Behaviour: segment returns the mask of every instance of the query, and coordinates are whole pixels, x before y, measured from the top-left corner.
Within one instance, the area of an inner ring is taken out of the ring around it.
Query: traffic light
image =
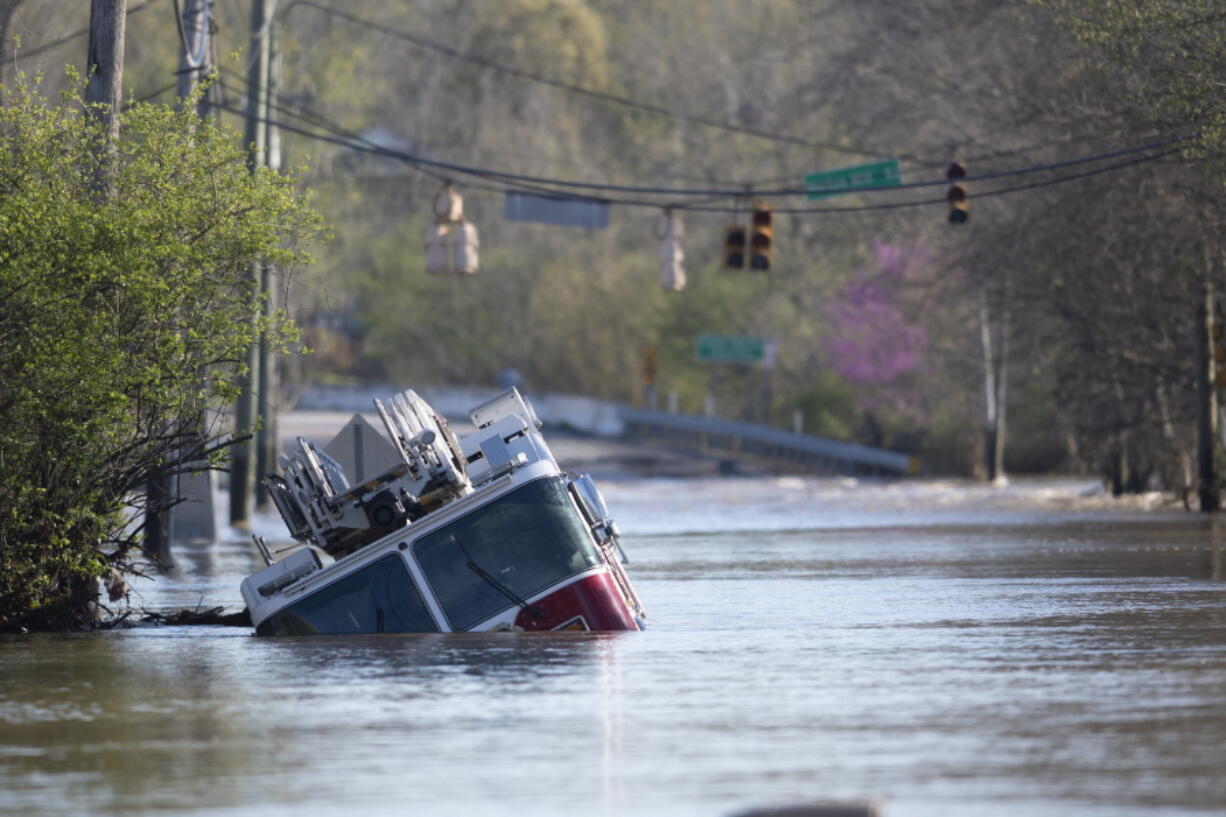
[[[745,254],[747,242],[746,229],[740,225],[730,225],[725,228],[724,259],[724,267],[728,269],[745,269]]]
[[[965,169],[955,161],[951,163],[946,173],[946,177],[951,183],[947,193],[947,197],[950,206],[949,221],[954,224],[965,223],[969,217],[967,195],[964,185],[959,181],[966,176]]]
[[[657,374],[656,361],[656,352],[654,347],[650,346],[643,346],[641,350],[641,375],[644,386],[654,386]]]
[[[770,205],[764,202],[756,202],[752,210],[751,221],[749,268],[755,271],[769,271],[771,264],[772,243],[773,235],[773,215]]]
[[[449,185],[445,185],[436,196],[434,202],[435,222],[426,228],[425,242],[426,270],[428,274],[445,275],[472,275],[477,272],[479,243],[477,227],[463,218],[463,203],[461,195]]]

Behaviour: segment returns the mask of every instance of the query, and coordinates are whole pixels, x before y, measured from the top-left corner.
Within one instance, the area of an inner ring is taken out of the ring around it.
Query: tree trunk
[[[149,478],[146,484],[144,546],[145,552],[158,563],[159,567],[168,567],[171,563],[171,532],[173,481],[164,469],[158,469]]]
[[[3,84],[3,76],[4,68],[8,61],[7,52],[9,48],[9,26],[13,16],[23,0],[0,0],[0,84]]]
[[[996,365],[993,349],[991,319],[986,289],[980,288],[980,330],[983,358],[984,422],[983,462],[986,481],[995,482],[998,474],[997,467],[999,424],[998,399],[999,395],[996,374]]]
[[[1198,485],[1199,508],[1203,512],[1214,512],[1220,508],[1220,498],[1217,490],[1214,457],[1215,449],[1215,431],[1214,426],[1216,411],[1214,388],[1215,363],[1212,352],[1213,288],[1207,275],[1203,287],[1203,294],[1197,307],[1196,320],[1197,341],[1196,345]]]
[[[1002,311],[1000,323],[999,352],[997,362],[996,393],[996,429],[992,439],[994,443],[992,480],[997,485],[1003,485],[1007,483],[1004,464],[1007,418],[1007,402],[1009,359],[1009,311],[1006,306]]]
[[[1180,492],[1186,506],[1194,479],[1194,470],[1191,456],[1179,439],[1171,414],[1169,397],[1165,385],[1159,385],[1155,391],[1162,427],[1163,437],[1177,455],[1180,466],[1179,476],[1180,482]]]

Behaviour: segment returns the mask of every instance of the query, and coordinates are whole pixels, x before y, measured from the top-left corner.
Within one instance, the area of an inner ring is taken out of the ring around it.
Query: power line
[[[373,148],[381,147],[360,134],[345,128],[332,120],[304,105],[285,105],[269,100],[269,107],[281,114],[313,124],[335,135],[353,139]],[[706,179],[709,183],[734,186],[740,189],[749,189],[771,184],[778,184],[797,177],[800,173],[791,173],[787,175],[749,182],[715,179]],[[590,167],[590,163],[564,159],[549,158],[543,160],[577,166]],[[500,151],[493,151],[494,155],[509,156],[541,160],[542,157],[530,154],[513,154]],[[219,82],[221,88],[239,93],[247,93],[243,88],[233,87],[222,77]],[[701,177],[669,173],[663,175],[667,178],[693,181]],[[432,147],[429,143],[422,144],[413,139],[413,144],[423,147]],[[241,77],[234,77],[245,87],[246,81]]]
[[[546,178],[506,173],[433,160],[373,144],[359,144],[350,139],[313,132],[281,121],[263,120],[269,124],[314,140],[338,145],[352,150],[394,159],[413,165],[420,171],[444,180],[449,178],[432,171],[447,170],[509,185],[501,190],[528,190],[558,197],[586,201],[602,201],[611,205],[682,209],[700,212],[726,212],[744,209],[733,206],[715,206],[694,202],[671,202],[643,199],[605,198],[563,193],[543,186],[562,182]],[[1082,172],[1005,188],[977,193],[975,198],[984,198],[1054,185],[1098,175],[1166,157],[1178,153],[1178,147],[1157,153],[1153,153]],[[1020,169],[965,177],[965,181],[983,181],[1063,168],[1157,149],[1182,140],[1169,141]],[[810,207],[774,208],[774,212],[792,214],[831,214],[900,209],[946,202],[943,197],[918,200],[839,207]],[[949,184],[947,179],[940,179],[886,188],[851,188],[839,192],[885,192],[902,188],[915,188]],[[703,195],[713,198],[745,198],[745,191],[688,191],[687,195]],[[643,193],[669,194],[678,192],[670,189],[634,188],[622,185],[622,190],[632,190]],[[802,189],[785,191],[762,191],[757,195],[801,195],[810,192]],[[232,113],[242,113],[233,108],[226,107]]]
[[[814,191],[806,187],[757,190],[743,188],[671,188],[631,185],[620,185],[559,179],[480,168],[425,157],[377,145],[357,146],[343,139],[327,137],[281,122],[268,120],[269,124],[306,136],[440,170],[499,180],[594,191],[682,197],[707,196],[741,198],[751,195],[777,197],[808,195]],[[965,176],[964,182],[977,182],[1054,170],[1116,158],[1127,155],[1156,150],[1187,139],[1177,138],[1076,158],[1013,169]],[[883,187],[849,187],[837,192],[844,193],[882,192],[948,185],[948,179],[941,178]]]
[[[50,42],[45,43],[25,51],[15,50],[16,55],[22,57],[32,57],[44,52],[51,50],[88,34],[91,30],[87,27]],[[126,10],[128,16],[138,13],[152,5],[153,0],[146,0]]]
[[[1057,185],[1127,168],[1163,158],[1179,153],[1179,149],[1175,148],[1154,154],[1138,157],[1102,167],[1049,179],[976,193],[968,198],[981,199]],[[903,209],[909,207],[948,203],[946,197],[869,205],[841,207],[785,208],[776,207],[771,210],[776,213],[795,214],[827,213],[832,214],[861,212],[877,210]],[[736,208],[729,207],[723,208],[700,206],[690,206],[685,209],[702,212],[734,212]]]
[[[297,5],[307,6],[325,14],[345,20],[351,23],[447,56],[479,65],[495,71],[588,97],[703,126],[785,143],[833,151],[860,157],[883,158],[888,154],[874,150],[864,150],[826,142],[818,142],[681,113],[663,106],[567,83],[538,73],[500,63],[490,58],[457,49],[442,43],[339,10],[330,8],[312,0],[294,0],[285,9],[284,14]],[[973,156],[971,161],[1021,154],[1041,146],[1034,146],[1012,150],[993,151]],[[922,160],[914,155],[894,153],[900,160],[928,168],[935,168],[942,165]],[[1068,141],[1087,141],[1095,137],[1091,136]]]
[[[883,158],[884,153],[861,150],[831,143],[819,142],[677,112],[659,104],[641,102],[631,98],[568,83],[531,71],[506,65],[486,57],[468,52],[335,9],[329,8],[311,0],[297,0],[285,10],[300,5],[309,7],[351,23],[447,56],[476,64],[494,71],[563,90],[578,95],[706,127],[792,145],[827,150],[860,157]]]
[[[1103,132],[1097,132],[1046,140],[1017,147],[988,150],[967,155],[966,162],[977,163],[996,159],[1009,158],[1046,150],[1091,142],[1096,142],[1100,143],[1104,141]],[[1160,131],[1154,131],[1154,139],[1160,138]],[[1095,121],[1100,121],[1102,117],[1095,117]],[[982,144],[984,140],[980,139],[977,143]],[[1116,114],[1117,117],[1124,114]]]
[[[551,179],[487,169],[481,169],[430,160],[404,153],[403,160],[429,162],[435,166],[473,175],[577,189],[653,195],[700,196],[716,196],[734,198],[743,198],[748,196],[781,197],[808,195],[815,192],[808,187],[755,190],[743,188],[720,189],[670,188],[578,182],[569,180]],[[1186,137],[1161,141],[1072,159],[1035,165],[1015,169],[968,175],[963,179],[967,182],[976,182],[1049,171],[1116,158],[1121,156],[1156,150],[1179,142],[1186,141]],[[842,188],[838,193],[874,193],[948,185],[948,179],[940,178],[881,187],[865,186]]]
[[[752,182],[722,182],[734,188],[687,190],[555,180],[491,171],[472,174],[493,178],[600,191],[689,196],[736,196],[752,188],[755,195],[782,196],[809,194],[808,188],[760,189],[763,184],[775,184],[804,174],[800,173]],[[516,68],[505,66],[487,58],[471,54],[337,10],[323,6],[313,0],[294,0],[285,11],[296,5],[306,5],[325,13],[457,58],[473,62],[507,73],[587,95],[605,98],[610,95],[561,82]],[[999,177],[1046,170],[1111,158],[1131,152],[1138,152],[1179,142],[1180,137],[1117,151],[1025,169],[968,177],[968,181],[988,180]],[[1031,145],[1023,148],[992,151],[977,155],[973,160],[1014,156],[1041,149],[1090,140],[1097,137],[1085,136]],[[303,108],[304,116],[327,130],[361,140],[372,147],[380,147],[349,131],[337,130],[337,126],[322,116]],[[675,118],[689,119],[664,108],[620,97],[611,97],[616,101]],[[894,185],[892,189],[944,185],[945,180]],[[703,119],[701,124],[739,132],[743,129]],[[854,155],[879,157],[883,154],[845,149]],[[795,142],[788,137],[762,132],[755,135]],[[796,144],[836,149],[829,145],[802,141]],[[275,109],[292,116],[299,116],[296,112],[274,104]],[[841,192],[870,192],[878,188],[852,188]],[[921,163],[913,157],[909,160],[930,167],[939,167],[943,164]],[[456,172],[467,172],[459,166],[455,166]]]
[[[123,107],[125,111],[131,108],[135,104],[149,102],[162,95],[177,88],[177,82],[162,87],[156,90],[137,98],[130,103],[125,103]]]

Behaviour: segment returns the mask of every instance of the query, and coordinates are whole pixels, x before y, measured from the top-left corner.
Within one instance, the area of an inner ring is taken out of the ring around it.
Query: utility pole
[[[101,205],[111,196],[110,161],[116,150],[120,131],[119,115],[121,110],[125,46],[126,0],[91,0],[90,30],[87,51],[87,81],[85,100],[102,125],[106,137],[95,168],[94,190]],[[169,562],[169,539],[170,517],[166,511],[171,501],[169,480],[164,470],[156,469],[146,481],[145,512],[145,549],[150,555],[164,563]]]
[[[110,161],[116,150],[120,131],[119,115],[121,110],[125,46],[126,0],[91,0],[90,25],[86,62],[87,80],[85,99],[92,115],[98,118],[105,135],[94,173],[94,192],[101,207],[111,195]],[[170,504],[169,486],[165,473],[159,470],[151,474],[146,484],[145,511],[145,548],[151,555],[165,562],[169,553],[169,516],[162,511]]]
[[[260,342],[257,395],[261,422],[256,433],[255,502],[257,509],[267,509],[272,500],[261,478],[273,469],[277,456],[277,440],[278,384],[274,358],[269,342],[265,339]],[[280,135],[273,123],[273,102],[278,94],[280,82],[280,56],[275,27],[271,25],[271,15],[264,40],[268,50],[268,61],[261,115],[265,129],[265,147],[263,166],[278,172],[281,168]],[[276,291],[273,285],[274,271],[269,264],[261,264],[260,275],[265,320],[271,320],[276,310]],[[270,15],[275,12],[270,7],[266,12]]]
[[[178,74],[177,98],[181,107],[210,70],[209,59],[210,50],[209,35],[211,0],[185,0],[182,13],[178,21],[181,45]],[[207,116],[207,106],[202,99],[198,107],[201,118]]]
[[[179,462],[173,475],[160,470],[149,479],[149,491],[160,493],[175,503],[174,507],[162,513],[157,506],[146,510],[146,548],[166,565],[171,562],[171,546],[188,542],[216,542],[213,491],[216,480],[214,472],[206,468],[203,462],[190,463],[191,471],[184,474],[185,462]],[[182,14],[176,22],[180,40],[180,52],[177,91],[178,107],[183,108],[209,70],[209,28],[211,0],[186,0]],[[181,457],[203,441],[202,428],[199,433],[180,446],[179,453]],[[202,99],[196,113],[202,120],[209,112]]]
[[[1196,349],[1198,483],[1199,508],[1203,512],[1214,512],[1220,508],[1220,499],[1217,488],[1214,458],[1215,446],[1216,395],[1214,386],[1216,364],[1214,358],[1212,332],[1215,319],[1213,286],[1207,275],[1203,285],[1203,293],[1197,308],[1196,323],[1197,338]]]
[[[98,117],[106,132],[106,142],[99,160],[95,178],[95,191],[105,198],[110,194],[107,167],[109,157],[115,149],[119,134],[119,113],[121,108],[126,12],[126,0],[91,0],[91,14],[86,67],[88,78],[85,94],[86,103],[99,106],[90,110]]]
[[[254,175],[266,162],[268,141],[267,135],[268,85],[271,51],[269,34],[276,0],[252,0],[251,39],[248,72],[247,108],[244,141],[248,151],[248,167]],[[252,438],[233,446],[230,479],[230,520],[232,525],[246,528],[250,523],[251,509],[258,447]],[[247,365],[248,371],[241,384],[241,392],[236,406],[235,431],[238,435],[253,434],[260,423],[260,399],[257,393],[260,382],[260,343],[253,343],[248,350]],[[248,282],[262,288],[266,282],[265,273],[257,264],[248,270]]]

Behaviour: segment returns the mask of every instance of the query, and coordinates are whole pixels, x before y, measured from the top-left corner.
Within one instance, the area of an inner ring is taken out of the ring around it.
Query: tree
[[[147,508],[142,489],[153,470],[174,470],[208,455],[217,464],[224,447],[219,408],[232,397],[248,344],[263,336],[284,348],[294,333],[284,314],[258,320],[259,294],[242,274],[252,261],[269,261],[281,268],[308,259],[300,243],[319,234],[319,223],[289,179],[265,171],[250,176],[238,136],[165,106],[136,104],[120,115],[120,137],[109,157],[98,152],[108,133],[83,100],[80,81],[58,106],[50,104],[21,77],[0,111],[0,420],[0,629],[69,627],[89,621],[100,575],[141,569],[139,512]],[[99,162],[106,161],[112,195],[103,203],[90,193]]]
[[[1188,154],[1213,159],[1219,174],[1226,172],[1222,159],[1226,152],[1226,102],[1222,100],[1221,87],[1226,78],[1226,66],[1220,57],[1226,40],[1226,3],[1221,0],[1039,0],[1040,4],[1056,8],[1069,28],[1085,41],[1103,47],[1116,64],[1126,67],[1131,94],[1157,123],[1184,128]]]
[[[881,438],[879,412],[883,409],[909,414],[917,413],[918,392],[904,377],[923,368],[927,334],[924,327],[907,319],[902,302],[902,291],[909,281],[930,273],[931,259],[918,247],[900,247],[877,238],[873,242],[872,261],[844,284],[837,298],[827,304],[827,319],[832,331],[825,344],[832,368],[847,381],[863,388],[859,404],[877,446],[886,443]]]

